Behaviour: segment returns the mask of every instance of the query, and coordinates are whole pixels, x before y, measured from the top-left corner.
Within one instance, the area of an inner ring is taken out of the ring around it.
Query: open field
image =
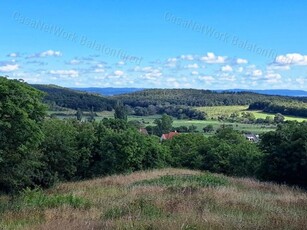
[[[197,131],[202,132],[203,132],[203,128],[207,125],[211,124],[215,130],[219,128],[220,128],[221,125],[227,125],[231,126],[236,130],[255,133],[255,134],[259,134],[261,133],[275,130],[275,126],[273,125],[268,126],[264,125],[252,124],[232,123],[228,122],[222,122],[215,120],[182,120],[174,119],[173,126],[174,127],[185,126],[189,127],[189,126],[193,125],[197,127]],[[141,117],[139,116],[130,116],[129,115],[128,120],[137,120],[141,121],[146,125],[154,125],[153,122],[156,118],[160,118],[162,116],[158,115],[154,115],[152,116]]]
[[[216,119],[219,117],[217,116],[224,115],[229,116],[233,113],[238,112],[236,113],[249,112],[254,114],[256,118],[261,118],[265,119],[268,116],[274,118],[274,116],[276,115],[267,113],[260,111],[255,111],[247,110],[248,108],[248,106],[214,106],[210,107],[195,107],[195,109],[206,112],[208,116],[209,119]],[[285,120],[295,120],[299,122],[306,121],[307,121],[307,119],[305,118],[289,116],[285,116]]]
[[[215,120],[182,120],[174,119],[173,126],[173,127],[186,126],[188,127],[192,125],[196,126],[198,132],[203,132],[203,128],[209,124],[213,125],[214,130],[218,129],[221,125],[227,125],[231,126],[236,130],[247,132],[251,132],[256,134],[260,134],[261,133],[275,130],[275,126],[273,125],[267,125],[249,124],[222,122]],[[127,117],[129,121],[133,120],[137,120],[142,122],[144,126],[150,125],[154,125],[153,121],[156,119],[161,117],[161,115],[143,116],[135,116],[131,115]],[[99,112],[97,113],[98,117],[95,117],[96,121],[100,121],[104,118],[113,118],[115,113],[106,111],[104,112]],[[76,118],[75,113],[75,112],[68,111],[66,116],[56,116],[61,119],[68,118]],[[86,116],[83,117],[86,119]]]
[[[43,229],[49,230],[120,229],[304,229],[307,225],[307,193],[293,188],[267,183],[263,183],[250,179],[231,178],[220,175],[180,169],[164,169],[138,172],[127,175],[119,175],[78,182],[62,183],[46,191],[27,191],[12,203],[8,202],[8,197],[0,196],[0,229],[24,229],[28,230]]]

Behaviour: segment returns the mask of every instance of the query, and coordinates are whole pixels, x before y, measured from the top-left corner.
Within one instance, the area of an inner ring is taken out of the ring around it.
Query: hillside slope
[[[145,107],[143,106],[162,104],[180,105],[197,106],[206,106],[229,105],[248,105],[254,102],[261,101],[269,101],[278,100],[282,101],[295,100],[301,100],[304,98],[295,98],[279,96],[275,96],[258,94],[249,92],[226,92],[220,93],[212,91],[207,90],[187,89],[148,89],[132,93],[115,96],[113,97],[123,101],[124,103],[134,107],[137,106]]]
[[[106,110],[111,111],[115,104],[114,100],[109,98],[103,97],[100,95],[89,93],[79,91],[54,85],[39,85],[33,84],[31,86],[46,93],[46,95],[44,98],[44,102],[51,106],[56,106],[68,108],[73,109],[80,109],[85,111],[89,111],[93,109],[95,111],[104,111]]]
[[[261,183],[251,179],[230,178],[220,175],[188,170],[174,169],[157,170],[136,172],[128,175],[120,175],[72,183],[63,183],[45,192],[37,191],[29,191],[24,192],[18,204],[8,206],[6,197],[0,197],[0,225],[0,229],[55,229],[59,230],[86,229],[304,229],[307,224],[307,193],[294,188],[267,183]]]

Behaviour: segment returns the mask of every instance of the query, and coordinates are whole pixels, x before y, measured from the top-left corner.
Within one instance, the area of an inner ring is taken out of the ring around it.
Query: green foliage
[[[172,125],[173,121],[172,117],[165,114],[163,114],[161,119],[156,119],[154,120],[154,124],[156,124],[156,126],[154,132],[156,135],[160,136],[165,133],[169,133],[172,129]]]
[[[300,117],[307,117],[307,109],[306,98],[304,103],[304,99],[300,100],[299,99],[295,100],[291,100],[287,99],[288,100],[284,100],[264,101],[259,101],[252,103],[249,107],[250,110],[263,110],[264,112],[276,114],[277,113],[285,115],[297,116]]]
[[[214,172],[223,173],[228,175],[243,176],[255,176],[259,169],[261,163],[262,157],[262,153],[255,144],[251,143],[244,138],[243,135],[235,131],[230,128],[219,129],[215,136],[209,137],[205,145],[201,146],[199,151],[203,159],[203,163],[201,168],[207,170]]]
[[[92,109],[95,111],[111,111],[115,104],[115,100],[108,98],[103,97],[99,95],[87,93],[70,89],[57,86],[53,85],[32,85],[33,87],[46,93],[44,98],[44,102],[48,104],[51,107],[64,107],[77,110],[78,109],[85,111],[91,111]]]
[[[46,195],[42,190],[37,188],[32,190],[28,188],[21,191],[19,199],[22,201],[20,202],[24,207],[41,208],[55,208],[60,206],[67,205],[71,206],[74,208],[82,208],[89,207],[90,203],[83,198],[79,197],[78,197],[72,194],[68,194],[62,195],[58,194],[52,195]]]
[[[163,142],[163,145],[167,146],[170,149],[172,157],[171,158],[171,162],[172,166],[177,167],[182,167],[194,169],[199,169],[202,164],[203,159],[201,155],[199,154],[198,149],[199,151],[199,146],[203,145],[206,141],[206,139],[203,135],[199,134],[186,134],[182,135],[178,135],[173,138],[173,139]]]
[[[214,128],[212,124],[209,124],[203,128],[203,131],[206,133],[215,131],[214,130]]]
[[[121,103],[117,103],[116,107],[115,105],[115,109],[114,118],[117,119],[121,119],[127,121],[127,110],[123,104]]]
[[[82,110],[78,108],[78,109],[76,113],[76,117],[78,121],[82,121],[83,115],[83,114]]]
[[[141,185],[160,186],[173,187],[177,188],[188,187],[207,187],[224,186],[229,184],[228,180],[224,177],[214,175],[209,173],[204,173],[206,174],[194,175],[169,175],[149,180],[145,180],[134,183],[133,185]]]
[[[41,131],[41,122],[45,115],[45,106],[41,103],[42,93],[34,89],[25,83],[15,80],[9,80],[3,77],[0,77],[0,146],[0,191],[9,192],[15,191],[23,187],[32,185],[32,178],[35,177],[35,170],[40,167],[40,155],[38,149],[38,147],[43,138],[43,134]]]
[[[62,180],[69,180],[73,178],[77,169],[77,163],[79,159],[80,154],[76,147],[78,147],[76,138],[78,133],[76,127],[78,122],[75,120],[67,120],[49,119],[44,122],[43,127],[43,131],[45,135],[45,138],[41,145],[41,150],[43,154],[43,158],[44,166],[40,180],[40,184],[47,186],[52,185],[53,181]]]
[[[268,132],[262,136],[260,145],[265,154],[264,161],[262,166],[261,177],[263,179],[276,181],[282,183],[296,184],[303,186],[307,186],[307,182],[306,178],[307,172],[307,123],[305,122],[300,123],[296,122],[288,122],[279,126],[275,132]]]

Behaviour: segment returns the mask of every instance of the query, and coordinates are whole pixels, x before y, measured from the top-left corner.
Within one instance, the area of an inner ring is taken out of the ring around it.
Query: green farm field
[[[246,124],[238,123],[222,122],[215,120],[187,120],[183,119],[183,120],[174,119],[173,123],[173,127],[186,126],[188,127],[193,125],[197,127],[197,131],[202,132],[203,132],[203,128],[208,125],[211,124],[215,130],[219,128],[222,125],[227,125],[231,126],[236,130],[247,132],[251,132],[256,134],[260,134],[261,133],[275,130],[275,126],[273,125],[269,125]],[[157,118],[158,118],[162,117],[159,115],[155,115],[151,116],[142,117],[138,116],[128,116],[128,120],[137,120],[143,122],[144,126],[150,125],[154,125],[153,121]]]
[[[209,119],[213,119],[214,120],[218,118],[218,116],[222,115],[229,116],[233,113],[238,112],[236,113],[248,112],[253,113],[255,116],[257,120],[257,118],[261,118],[265,119],[268,116],[274,118],[275,114],[271,114],[267,113],[257,110],[247,110],[248,108],[248,106],[214,106],[210,107],[195,107],[195,109],[202,111],[203,111],[207,114]],[[284,116],[285,118],[285,120],[295,120],[299,122],[306,121],[307,121],[307,119],[305,118],[290,116]]]

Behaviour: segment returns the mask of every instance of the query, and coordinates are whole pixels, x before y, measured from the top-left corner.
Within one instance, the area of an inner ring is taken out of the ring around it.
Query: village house
[[[175,136],[180,134],[176,131],[172,132],[171,132],[164,134],[162,134],[161,138],[160,136],[160,141],[167,140],[169,140],[173,138]]]

